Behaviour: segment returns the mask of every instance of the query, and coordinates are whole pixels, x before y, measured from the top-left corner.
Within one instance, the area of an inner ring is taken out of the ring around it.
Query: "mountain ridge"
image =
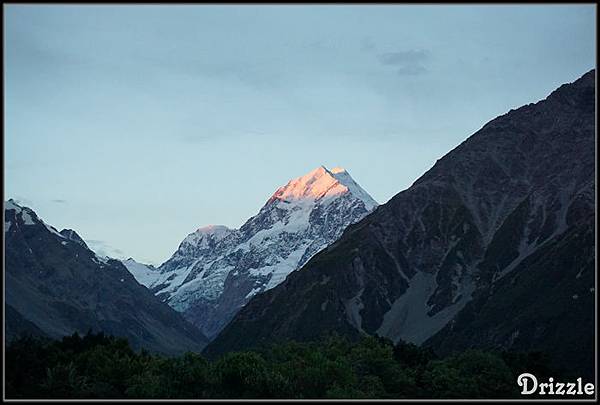
[[[528,324],[510,324],[494,318],[487,323],[476,341],[455,338],[460,331],[452,328],[454,320],[476,313],[473,302],[480,302],[480,297],[493,293],[495,286],[503,285],[507,295],[527,293],[513,287],[520,274],[540,272],[539,265],[533,265],[532,256],[567,233],[588,234],[594,207],[595,70],[584,75],[574,83],[561,86],[542,101],[524,106],[495,118],[439,160],[407,189],[400,192],[361,221],[346,228],[341,238],[316,255],[301,269],[290,274],[284,283],[252,299],[203,351],[209,356],[285,339],[312,340],[331,331],[355,337],[365,333],[386,336],[395,341],[401,339],[450,351],[455,347],[495,345],[504,348],[519,347],[523,343],[509,337],[518,333],[534,337],[528,348],[547,347],[551,332],[536,335]],[[578,307],[577,315],[564,313],[565,324],[575,316],[581,317],[581,336],[594,336],[590,307]],[[557,348],[556,360],[567,365],[569,354],[582,359],[592,346],[587,341],[578,348]],[[562,294],[584,287],[568,281],[568,271],[562,271],[556,278],[565,288]],[[551,318],[543,318],[543,330],[563,329]],[[562,248],[554,254],[564,260],[573,252],[564,244],[557,244]],[[585,275],[576,280],[589,283],[593,274],[586,268],[574,270]],[[465,336],[473,334],[467,321],[461,321]],[[493,335],[492,330],[499,325],[505,325],[501,335]],[[589,361],[573,365],[589,371]],[[446,336],[438,342],[433,338],[438,332]],[[509,313],[520,314],[522,309],[514,306]],[[580,292],[574,295],[589,297],[590,293]],[[540,301],[545,297],[535,295],[532,299]],[[567,342],[572,338],[560,335]]]
[[[253,295],[273,287],[283,281],[288,274],[304,263],[314,254],[337,238],[348,224],[355,222],[374,209],[378,205],[352,178],[344,169],[337,167],[334,174],[322,165],[306,174],[291,180],[275,190],[256,215],[249,218],[238,230],[220,226],[202,227],[187,236],[170,259],[161,265],[155,279],[146,283],[155,293],[197,325],[210,337],[217,333],[229,320]]]
[[[73,230],[64,230],[62,234],[39,218],[33,210],[9,200],[5,202],[4,212],[5,260],[5,303],[10,310],[10,321],[5,324],[7,337],[14,338],[23,333],[30,333],[57,338],[77,332],[84,335],[90,329],[128,338],[133,347],[168,354],[180,354],[189,350],[201,350],[207,341],[205,336],[179,314],[160,301],[146,288],[140,285],[120,261],[99,256],[90,249]]]

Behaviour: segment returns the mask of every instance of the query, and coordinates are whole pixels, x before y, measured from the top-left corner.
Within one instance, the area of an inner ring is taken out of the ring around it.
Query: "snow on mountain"
[[[221,240],[229,234],[231,230],[225,226],[221,225],[209,225],[204,227],[199,228],[196,232],[192,233],[185,238],[183,242],[192,246],[208,246],[210,238],[216,241]]]
[[[154,281],[155,282],[158,271],[155,267],[151,265],[147,265],[140,263],[131,258],[125,260],[121,260],[121,262],[134,277],[138,283],[147,287]]]
[[[5,233],[10,231],[13,225],[18,227],[21,224],[27,226],[42,225],[52,234],[62,239],[61,244],[65,246],[72,242],[80,245],[94,254],[92,260],[99,264],[105,264],[110,260],[118,260],[111,257],[100,254],[94,249],[90,248],[82,238],[73,229],[64,229],[59,232],[56,228],[47,224],[30,208],[21,206],[12,199],[9,199],[4,206],[5,211],[15,211],[14,216],[14,221],[5,216],[4,229]],[[134,271],[138,270],[138,274],[141,270],[141,267],[137,267]],[[154,280],[149,275],[145,280]],[[140,263],[139,266],[146,266]],[[130,270],[136,279],[135,274]],[[22,222],[18,220],[21,218]]]
[[[144,272],[144,282],[160,297],[198,326],[210,337],[218,333],[246,302],[255,295],[278,285],[292,272],[304,264],[315,254],[337,239],[348,225],[361,219],[378,205],[352,178],[348,172],[341,168],[330,170],[321,165],[307,174],[292,180],[276,190],[257,214],[248,220],[238,229],[230,229],[224,226],[213,225],[201,228],[187,236],[170,259],[160,266],[158,272]]]
[[[335,167],[329,172],[342,184],[348,188],[349,192],[364,202],[367,209],[370,210],[374,209],[378,205],[376,201],[358,185],[345,169],[340,167]]]
[[[4,210],[5,234],[5,301],[7,308],[19,321],[5,324],[7,337],[17,337],[23,332],[29,333],[33,324],[36,333],[58,339],[73,332],[84,333],[91,330],[127,338],[136,351],[140,347],[166,354],[179,354],[186,351],[199,351],[206,343],[206,338],[179,314],[138,283],[120,261],[100,256],[93,252],[73,230],[63,229],[60,233],[40,219],[34,211],[11,200],[5,202]],[[27,321],[29,326],[23,324],[23,320]]]
[[[14,210],[15,212],[15,218],[21,216],[24,225],[35,225],[39,223],[43,225],[48,231],[61,238],[66,238],[58,232],[55,228],[47,224],[42,220],[38,218],[34,211],[27,207],[23,207],[16,203],[12,198],[7,201],[5,201],[5,211]],[[5,232],[9,231],[13,221],[10,221],[5,218],[5,224],[4,226]],[[19,226],[18,225],[18,221],[15,221],[15,225]]]
[[[74,230],[70,229],[64,229],[60,231],[60,234],[64,237],[85,247],[89,249],[89,248],[85,242]]]

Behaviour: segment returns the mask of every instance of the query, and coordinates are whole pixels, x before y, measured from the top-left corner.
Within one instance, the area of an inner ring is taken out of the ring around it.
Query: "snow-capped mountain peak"
[[[310,200],[314,201],[345,194],[349,192],[364,202],[368,210],[374,208],[377,204],[352,178],[346,170],[340,167],[336,167],[330,171],[324,166],[320,166],[303,176],[290,180],[285,186],[278,188],[268,201],[268,203],[278,200],[288,202],[302,200]]]
[[[9,201],[5,201],[5,211],[14,210],[15,212],[15,218],[18,214],[22,220],[24,225],[33,225],[39,221],[36,214],[33,211],[26,207],[23,207],[16,202],[12,199],[7,200]],[[5,219],[5,224],[7,223]],[[6,231],[6,224],[5,229]]]
[[[226,226],[222,225],[211,225],[213,224],[209,225],[198,228],[197,232],[207,234],[216,235],[221,234],[229,230],[230,229]]]
[[[371,210],[379,204],[363,189],[357,184],[347,171],[343,168],[339,167],[334,167],[330,172],[340,184],[343,184],[348,190],[348,191],[363,202],[368,210]]]
[[[23,226],[43,227],[54,236],[59,238],[62,245],[66,245],[73,242],[83,247],[93,253],[93,260],[97,263],[101,262],[105,264],[110,260],[114,260],[113,258],[100,254],[96,253],[94,249],[91,249],[83,239],[72,229],[64,229],[60,232],[55,228],[44,221],[30,208],[25,206],[20,205],[12,199],[10,199],[4,203],[5,218],[4,227],[4,233],[16,231],[12,228],[19,228]]]
[[[205,246],[209,244],[209,240],[212,240],[213,242],[217,242],[221,240],[230,234],[232,230],[225,226],[221,225],[207,225],[199,228],[194,232],[190,234],[183,240],[182,244],[188,244],[192,246]]]
[[[336,240],[347,226],[358,221],[373,210],[378,204],[356,183],[345,169],[339,167],[329,170],[322,165],[304,175],[291,180],[277,189],[255,216],[251,217],[239,229],[230,229],[221,225],[212,225],[200,228],[187,236],[173,255],[155,272],[127,263],[135,275],[156,294],[198,326],[209,336],[214,336],[252,296],[278,285],[293,271],[299,268],[315,254]]]
[[[14,217],[14,221],[11,219],[7,219],[6,214],[5,217],[4,229],[5,233],[9,231],[12,225],[21,226],[19,225],[30,226],[40,224],[44,226],[48,231],[57,236],[64,239],[65,237],[58,232],[53,226],[47,224],[40,218],[37,215],[32,209],[20,205],[12,199],[7,200],[9,201],[5,201],[4,208],[5,211],[15,211]]]

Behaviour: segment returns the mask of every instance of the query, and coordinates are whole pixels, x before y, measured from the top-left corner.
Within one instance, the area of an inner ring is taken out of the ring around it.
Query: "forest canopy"
[[[217,359],[209,361],[201,355],[190,352],[178,357],[169,357],[131,349],[126,339],[91,333],[81,336],[76,333],[59,341],[28,337],[19,338],[6,348],[6,398],[123,398],[130,399],[287,398],[291,399],[314,398],[504,398],[520,396],[516,379],[521,372],[530,372],[542,377],[552,374],[542,353],[514,353],[471,350],[441,359],[430,350],[405,342],[394,345],[391,341],[377,337],[365,337],[355,343],[339,336],[331,336],[319,342],[303,343],[291,341],[252,351],[230,352]]]

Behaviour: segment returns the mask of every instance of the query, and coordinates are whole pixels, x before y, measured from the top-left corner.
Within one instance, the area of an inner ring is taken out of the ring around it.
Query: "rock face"
[[[250,298],[281,283],[289,273],[301,266],[316,253],[338,238],[346,226],[361,219],[378,205],[350,176],[344,169],[319,167],[302,177],[292,180],[275,192],[257,214],[238,229],[232,229],[222,226],[210,226],[199,229],[185,238],[171,258],[161,266],[155,279],[146,283],[154,292],[196,325],[210,338],[218,333]]]
[[[428,345],[443,353],[475,346],[546,351],[557,364],[586,373],[594,370],[594,263],[595,199],[594,195],[595,71],[591,71],[572,84],[563,85],[543,101],[525,106],[494,119],[441,159],[408,189],[400,193],[358,223],[348,227],[339,240],[315,256],[301,269],[292,273],[281,285],[252,299],[204,351],[211,356],[231,350],[246,348],[281,339],[311,340],[332,331],[352,336],[366,333]]]
[[[5,270],[6,338],[10,340],[22,333],[27,333],[57,338],[77,332],[84,334],[90,329],[128,338],[134,348],[144,347],[149,350],[166,354],[178,354],[188,350],[199,351],[205,346],[207,339],[200,331],[183,319],[181,315],[159,300],[146,288],[137,283],[124,266],[118,261],[99,257],[89,250],[81,238],[72,230],[58,231],[38,218],[34,211],[10,200],[5,202],[4,223],[6,258]]]

